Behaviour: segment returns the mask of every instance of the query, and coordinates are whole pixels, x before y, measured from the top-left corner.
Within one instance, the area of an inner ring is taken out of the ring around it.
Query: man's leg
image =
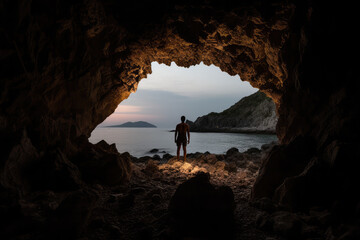
[[[186,146],[184,143],[183,147],[184,157],[184,162],[186,162],[186,157],[187,151],[186,150]]]
[[[180,154],[180,146],[182,145],[177,145],[177,159],[179,162]]]

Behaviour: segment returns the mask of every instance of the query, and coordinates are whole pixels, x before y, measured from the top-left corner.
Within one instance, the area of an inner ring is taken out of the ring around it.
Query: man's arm
[[[187,131],[188,139],[188,143],[190,143],[190,133],[189,128],[190,128],[188,124],[187,127]]]
[[[175,140],[174,138],[175,144],[176,142],[178,131],[176,126],[175,135]]]

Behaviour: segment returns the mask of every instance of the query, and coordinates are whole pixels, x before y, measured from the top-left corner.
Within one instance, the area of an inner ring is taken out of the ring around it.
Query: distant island
[[[144,121],[138,121],[136,122],[127,122],[123,124],[117,125],[113,125],[107,126],[105,127],[110,127],[127,128],[156,128],[158,127],[154,125]]]

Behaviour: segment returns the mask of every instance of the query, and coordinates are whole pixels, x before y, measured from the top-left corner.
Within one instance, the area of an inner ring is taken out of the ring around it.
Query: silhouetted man
[[[185,116],[182,116],[181,119],[181,123],[180,123],[176,126],[175,135],[175,142],[177,145],[177,160],[179,160],[180,156],[180,149],[181,145],[183,146],[184,158],[184,163],[186,160],[186,147],[188,143],[189,145],[190,140],[190,136],[189,125],[185,123]],[[186,136],[187,134],[187,138]]]

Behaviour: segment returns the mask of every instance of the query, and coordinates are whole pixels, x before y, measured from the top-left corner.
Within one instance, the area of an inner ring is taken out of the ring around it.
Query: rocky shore
[[[104,186],[96,185],[101,194],[99,206],[89,221],[89,227],[85,235],[89,239],[108,239],[114,236],[124,239],[173,239],[173,235],[178,235],[172,224],[170,206],[175,194],[183,183],[203,173],[208,174],[210,185],[217,189],[223,186],[228,186],[233,195],[230,201],[234,203],[233,215],[234,219],[234,228],[219,232],[224,236],[231,233],[235,239],[267,239],[270,235],[271,239],[282,239],[273,234],[256,228],[256,216],[261,212],[248,204],[252,185],[258,173],[261,162],[261,157],[272,145],[267,145],[262,150],[254,148],[242,153],[235,148],[229,149],[226,154],[196,153],[187,155],[187,159],[184,163],[182,156],[178,162],[176,157],[166,154],[161,158],[144,157],[136,158],[126,153],[121,154],[132,159],[132,176],[127,186],[109,188]],[[202,222],[196,222],[196,228],[201,231]],[[214,214],[216,208],[209,209],[208,213]],[[224,217],[216,221],[227,221]],[[211,231],[207,225],[206,231]],[[188,206],[184,210],[193,208]]]
[[[55,162],[53,167],[58,171],[70,173],[64,181],[45,184],[63,187],[50,190],[37,189],[21,197],[5,191],[0,192],[0,205],[2,229],[1,233],[2,239],[80,239],[84,240],[101,239],[182,239],[192,237],[203,237],[203,239],[261,239],[265,240],[298,239],[321,239],[326,235],[330,239],[342,232],[349,233],[351,229],[340,229],[328,227],[332,217],[326,209],[315,208],[308,212],[295,212],[275,204],[268,198],[261,198],[254,201],[249,201],[253,186],[266,156],[276,148],[276,143],[263,145],[261,149],[253,148],[241,153],[235,148],[229,149],[225,154],[197,153],[188,155],[186,161],[177,161],[176,157],[166,154],[162,157],[146,157],[136,158],[127,153],[119,155],[123,159],[128,159],[131,177],[122,183],[118,183],[121,176],[116,175],[116,149],[114,145],[108,145],[104,140],[95,145],[93,154],[98,157],[92,161],[86,160],[86,156],[79,155],[76,163],[81,170],[80,175],[76,175],[70,164],[62,166]],[[97,178],[96,172],[100,172],[108,178]],[[81,175],[87,184],[75,180]],[[103,152],[109,158],[101,158]]]

